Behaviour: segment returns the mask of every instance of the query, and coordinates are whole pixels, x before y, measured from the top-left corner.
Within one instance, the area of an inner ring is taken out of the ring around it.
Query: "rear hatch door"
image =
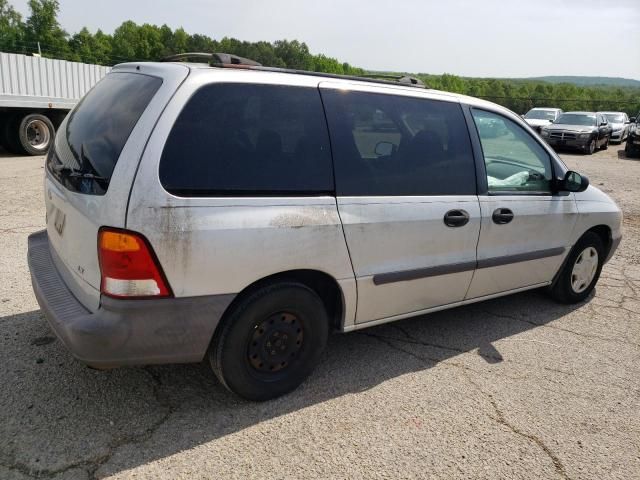
[[[167,103],[190,71],[186,66],[174,64],[142,64],[118,65],[86,95],[65,119],[58,130],[54,146],[47,155],[45,185],[45,200],[47,212],[47,229],[53,257],[59,272],[72,292],[85,307],[94,312],[98,308],[100,300],[100,274],[97,250],[97,238],[99,227],[106,226],[124,228],[129,196],[140,158],[157,120]]]

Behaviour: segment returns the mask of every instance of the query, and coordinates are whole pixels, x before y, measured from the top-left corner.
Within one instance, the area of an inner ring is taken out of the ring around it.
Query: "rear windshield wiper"
[[[64,174],[68,178],[78,178],[99,181],[108,181],[109,179],[88,172],[84,172],[79,169],[67,166],[61,165],[51,166],[55,172],[59,174]]]
[[[71,178],[79,178],[100,181],[107,181],[110,179],[93,174],[94,173],[83,172],[66,167],[70,170],[70,172],[67,176]]]

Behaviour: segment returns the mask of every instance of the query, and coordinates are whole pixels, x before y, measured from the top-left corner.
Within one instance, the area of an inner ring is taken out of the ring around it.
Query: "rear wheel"
[[[602,150],[607,150],[609,145],[610,139],[610,137],[607,137],[605,141],[601,147]]]
[[[560,302],[569,304],[581,302],[587,298],[595,286],[599,278],[603,264],[605,253],[604,245],[600,237],[592,232],[587,232],[573,247],[564,266],[550,292],[552,297]]]
[[[295,282],[280,282],[262,288],[250,294],[236,305],[216,331],[209,353],[209,360],[214,372],[223,385],[233,392],[249,400],[264,401],[287,393],[298,387],[311,372],[318,362],[326,344],[329,330],[329,322],[325,307],[319,296],[305,285]]]
[[[51,121],[46,116],[39,114],[28,114],[21,119],[17,125],[18,132],[18,145],[21,152],[30,155],[45,155],[53,141],[55,134],[55,129]]]

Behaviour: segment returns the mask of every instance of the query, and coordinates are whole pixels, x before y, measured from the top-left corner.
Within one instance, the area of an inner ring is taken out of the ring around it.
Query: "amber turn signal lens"
[[[100,237],[100,249],[107,250],[114,252],[131,252],[140,250],[140,246],[136,237],[136,236],[121,232],[111,231],[102,231]]]

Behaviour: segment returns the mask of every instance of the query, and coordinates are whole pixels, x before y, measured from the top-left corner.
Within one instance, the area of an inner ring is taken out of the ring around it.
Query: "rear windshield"
[[[130,73],[115,73],[108,75],[89,92],[62,124],[55,143],[55,151],[50,152],[48,162],[49,171],[70,190],[88,194],[102,195],[106,192],[113,171],[123,148],[137,122],[162,83],[160,78]]]

